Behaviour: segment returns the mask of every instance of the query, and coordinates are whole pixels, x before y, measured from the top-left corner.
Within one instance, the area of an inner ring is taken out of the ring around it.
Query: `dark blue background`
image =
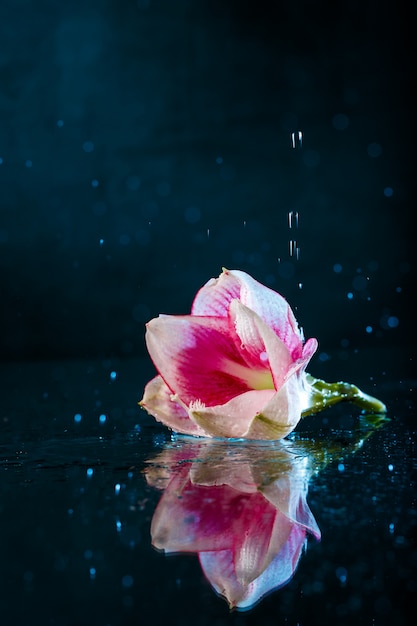
[[[410,300],[413,289],[415,250],[413,227],[414,116],[411,105],[412,68],[409,17],[402,3],[362,1],[346,2],[202,0],[37,0],[2,0],[0,8],[0,356],[2,360],[144,355],[144,322],[159,313],[187,313],[197,289],[224,266],[243,269],[283,294],[294,308],[307,336],[318,336],[323,361],[331,351],[409,345],[411,332]],[[289,257],[288,211],[299,211],[299,260]],[[291,132],[300,130],[305,134],[302,150],[291,150]]]

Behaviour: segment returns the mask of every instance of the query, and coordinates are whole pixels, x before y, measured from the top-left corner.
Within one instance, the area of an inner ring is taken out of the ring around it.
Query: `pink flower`
[[[262,448],[256,443],[245,449],[212,441],[204,443],[180,445],[178,449],[166,449],[151,462],[146,472],[147,483],[165,490],[153,514],[151,525],[152,544],[166,553],[197,553],[203,572],[214,589],[227,600],[231,608],[249,609],[268,593],[284,585],[292,578],[306,542],[307,531],[320,540],[320,531],[306,501],[310,472],[310,457],[303,449],[287,450],[283,443],[272,448]]]
[[[317,339],[309,339],[305,344],[291,308],[282,296],[261,284],[244,272],[224,270],[219,278],[209,280],[199,291],[195,297],[190,315],[178,316],[161,315],[147,323],[146,342],[147,348],[159,374],[147,384],[141,404],[150,414],[176,432],[200,436],[257,439],[280,439],[292,431],[300,419],[302,410],[309,406],[310,391],[304,370],[317,348]]]

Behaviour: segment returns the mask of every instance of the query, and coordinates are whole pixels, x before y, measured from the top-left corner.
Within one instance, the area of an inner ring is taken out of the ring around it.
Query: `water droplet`
[[[303,285],[301,282],[299,283],[298,284],[298,288],[301,289],[302,289]]]
[[[207,228],[207,238],[211,237],[210,236],[210,230],[211,229]]]
[[[342,265],[339,263],[335,263],[333,266],[333,271],[336,273],[340,273],[342,270]]]
[[[369,334],[371,334],[373,330],[372,326],[368,325],[367,327],[366,325],[366,332]]]
[[[393,464],[389,464],[388,466],[388,470],[391,471],[393,471],[394,468]]]
[[[93,476],[94,472],[93,468],[88,468],[86,473],[88,478],[91,478]]]
[[[297,245],[297,241],[295,240],[290,240],[289,243],[289,254],[291,257],[296,256],[298,259],[297,252],[299,249]]]
[[[394,193],[394,192],[393,188],[388,186],[384,188],[384,192],[383,192],[385,197],[392,197]]]
[[[85,141],[82,146],[84,152],[89,153],[93,152],[94,150],[94,143],[91,141]]]
[[[94,188],[97,188],[99,185],[99,181],[97,179],[93,179],[91,182],[91,186]]]
[[[80,423],[82,419],[82,415],[78,413],[74,415],[74,420],[76,423]]]
[[[246,220],[244,220],[243,222],[243,226],[245,229],[246,225]]]
[[[390,523],[389,526],[389,530],[391,534],[394,532],[394,527],[395,529],[394,523]]]
[[[124,575],[122,579],[122,585],[124,588],[128,588],[132,587],[134,580],[132,576],[130,575]]]
[[[117,532],[120,532],[122,528],[122,524],[120,520],[117,520],[116,523],[116,528]]]
[[[64,121],[60,119],[56,121],[56,123],[59,128],[63,127],[64,125]]]
[[[117,496],[120,492],[121,486],[118,482],[117,484],[115,484],[115,493]]]
[[[103,246],[104,242],[104,239],[101,238],[99,241],[100,246]]]
[[[102,414],[99,416],[99,420],[100,424],[104,424],[106,422],[107,418],[108,417],[104,414]]]
[[[290,211],[288,214],[288,225],[290,229],[294,228],[298,228],[299,224],[299,215],[297,211]]]
[[[345,468],[345,465],[343,463],[339,463],[338,466],[339,473],[340,472],[344,472]]]
[[[296,131],[291,134],[291,144],[293,149],[301,149],[303,140],[303,136],[302,131]]]
[[[117,377],[117,373],[116,371],[112,371],[111,373],[110,371],[110,379],[111,381],[115,381]]]
[[[346,583],[347,577],[347,572],[346,568],[342,567],[338,567],[336,570],[336,575],[337,577],[341,583],[342,584]]]
[[[93,579],[95,578],[96,574],[96,569],[93,567],[92,566],[89,570],[90,578]]]
[[[353,294],[352,292],[348,292],[347,294],[347,298],[350,300],[354,299],[353,298]]]

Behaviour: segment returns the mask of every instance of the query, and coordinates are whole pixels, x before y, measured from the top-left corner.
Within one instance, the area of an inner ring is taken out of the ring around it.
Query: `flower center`
[[[275,389],[271,373],[269,368],[256,369],[252,369],[239,364],[230,360],[224,360],[222,364],[222,370],[230,375],[243,381],[247,384],[249,389],[256,390]]]

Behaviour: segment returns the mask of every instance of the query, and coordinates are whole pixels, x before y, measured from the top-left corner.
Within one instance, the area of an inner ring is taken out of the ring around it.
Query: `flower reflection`
[[[309,532],[319,541],[320,531],[307,503],[308,480],[317,467],[317,458],[293,442],[285,441],[272,443],[234,442],[206,440],[178,440],[149,463],[146,473],[148,483],[164,491],[154,513],[151,525],[152,544],[166,553],[185,552],[198,553],[201,566],[206,577],[217,592],[226,598],[231,608],[248,609],[268,593],[288,582],[295,571]]]
[[[176,435],[159,455],[147,462],[145,472],[147,483],[163,492],[151,521],[151,539],[154,547],[167,553],[197,553],[204,574],[217,593],[225,597],[230,607],[242,610],[250,609],[266,595],[289,582],[293,575],[307,542],[308,534],[320,541],[320,529],[307,503],[308,481],[329,463],[356,451],[373,432],[389,420],[379,415],[364,416],[357,429],[330,439],[306,438],[268,442],[222,439],[199,439]]]

